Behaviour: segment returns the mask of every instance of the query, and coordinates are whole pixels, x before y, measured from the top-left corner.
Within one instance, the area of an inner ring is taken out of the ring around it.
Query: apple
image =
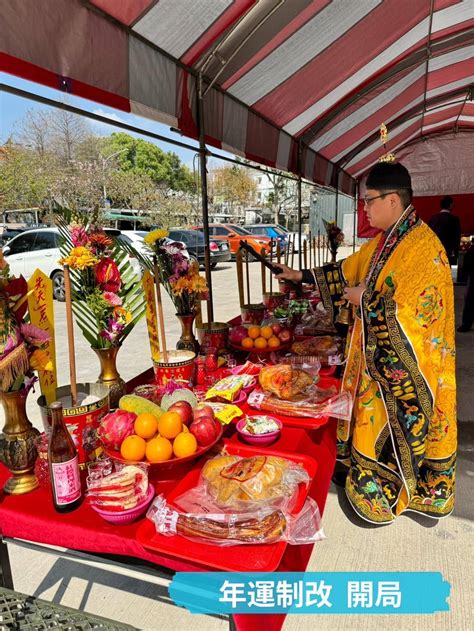
[[[241,345],[242,340],[248,335],[247,328],[241,325],[237,325],[231,329],[229,334],[229,338],[232,343],[236,345]]]
[[[281,332],[282,328],[281,324],[279,323],[274,323],[270,325],[272,326],[271,327],[274,335],[276,336]]]
[[[182,423],[187,426],[191,424],[193,420],[193,409],[190,403],[186,401],[182,400],[183,401],[178,401],[173,404],[169,407],[168,411],[172,411],[178,413],[181,418]]]
[[[278,335],[279,338],[282,343],[286,343],[290,341],[292,336],[291,330],[287,329],[282,329]]]
[[[209,419],[214,420],[214,412],[212,408],[208,405],[201,405],[193,409],[193,417],[194,421],[198,420],[204,417]]]
[[[204,447],[210,445],[216,438],[218,434],[216,423],[211,417],[203,416],[192,423],[189,430],[195,437],[199,446]]]

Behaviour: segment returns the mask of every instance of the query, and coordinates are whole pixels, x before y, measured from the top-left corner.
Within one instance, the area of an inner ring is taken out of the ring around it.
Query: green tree
[[[195,184],[191,171],[182,163],[177,155],[172,152],[166,152],[152,143],[139,138],[135,138],[123,132],[117,132],[110,135],[104,146],[102,154],[104,158],[108,155],[117,154],[116,158],[118,166],[122,171],[147,176],[157,185],[173,190],[191,192],[195,189]]]
[[[47,154],[42,155],[33,149],[16,145],[10,140],[0,147],[0,208],[7,209],[37,207],[48,208],[53,178],[57,166],[52,157]]]
[[[217,168],[211,171],[209,175],[209,193],[213,200],[214,204],[222,203],[230,210],[231,214],[238,208],[243,208],[251,202],[256,192],[256,183],[245,167],[240,167],[236,165]]]

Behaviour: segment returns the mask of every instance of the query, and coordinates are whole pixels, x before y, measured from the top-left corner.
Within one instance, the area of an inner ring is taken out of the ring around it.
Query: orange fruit
[[[248,328],[248,335],[251,339],[255,339],[259,337],[260,335],[260,327],[255,325],[253,325]]]
[[[120,450],[121,455],[125,460],[136,461],[142,460],[145,455],[146,449],[146,441],[141,437],[134,434],[127,437],[122,443]]]
[[[146,445],[146,457],[149,462],[154,463],[163,462],[168,460],[172,457],[173,453],[173,448],[171,442],[166,438],[160,436],[149,441]]]
[[[279,347],[281,343],[278,337],[274,336],[273,336],[268,339],[268,347],[271,348],[277,348]]]
[[[173,443],[173,452],[176,457],[179,458],[190,456],[196,452],[198,447],[197,441],[195,437],[192,433],[188,432],[189,433],[181,432],[175,439]]]
[[[249,337],[247,337],[242,340],[241,344],[243,348],[249,349],[253,348],[254,344],[254,341]]]
[[[254,341],[254,345],[256,349],[266,349],[268,344],[266,339],[262,337],[259,337]]]
[[[182,430],[182,421],[180,415],[176,412],[168,411],[161,416],[158,421],[158,431],[160,436],[168,439],[172,439],[176,437]]]
[[[260,336],[268,340],[269,339],[273,336],[273,332],[271,327],[269,326],[264,326],[260,328]]]
[[[136,434],[146,440],[152,438],[157,433],[158,429],[158,422],[156,417],[152,414],[148,412],[144,412],[138,415],[134,423],[134,430]]]

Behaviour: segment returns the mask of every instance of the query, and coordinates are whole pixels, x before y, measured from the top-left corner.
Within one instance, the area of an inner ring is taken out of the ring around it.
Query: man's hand
[[[365,280],[355,287],[345,287],[344,289],[343,298],[348,301],[352,304],[359,306],[363,292],[368,288],[365,282]]]
[[[281,272],[275,275],[275,278],[279,280],[288,280],[293,281],[298,283],[302,281],[303,273],[300,271],[289,268],[287,265],[279,263],[274,262],[273,265],[281,269]]]

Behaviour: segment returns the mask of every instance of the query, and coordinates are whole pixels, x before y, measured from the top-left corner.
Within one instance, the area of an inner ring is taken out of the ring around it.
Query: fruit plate
[[[288,544],[284,541],[267,544],[221,546],[190,540],[179,535],[169,536],[158,534],[153,523],[149,519],[145,519],[137,529],[136,536],[139,543],[146,549],[187,560],[209,568],[227,571],[258,572],[268,572],[277,570]],[[300,484],[298,495],[291,514],[296,515],[303,506],[313,479],[316,474],[318,465],[315,459],[305,454],[298,454],[265,448],[263,452],[261,447],[232,443],[225,438],[224,443],[227,453],[244,457],[248,457],[263,454],[277,456],[299,463],[307,470],[310,480],[309,485]],[[195,487],[198,483],[203,463],[197,463],[166,496],[166,500],[174,507],[174,500],[186,491]]]
[[[235,350],[253,355],[269,355],[273,352],[278,352],[283,350],[287,350],[291,345],[292,342],[283,343],[277,348],[268,348],[262,349],[252,348],[248,349],[236,344],[229,342],[230,346]]]
[[[157,470],[170,469],[177,466],[199,458],[206,453],[220,441],[224,429],[220,422],[216,420],[215,422],[219,429],[218,434],[214,441],[210,444],[204,447],[199,447],[197,451],[189,456],[178,458],[174,457],[171,459],[163,462],[153,463],[149,463],[144,460],[138,462],[148,464],[152,471]],[[124,460],[119,451],[110,449],[104,446],[104,452],[111,458],[116,461],[127,464],[138,464],[137,461]]]

